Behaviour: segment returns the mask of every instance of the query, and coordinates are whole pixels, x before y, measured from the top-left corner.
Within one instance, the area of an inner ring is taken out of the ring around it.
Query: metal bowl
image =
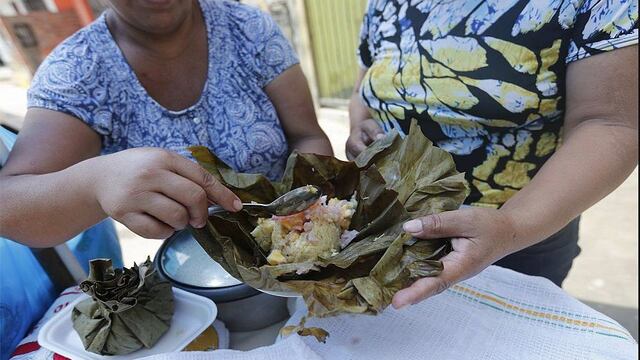
[[[218,308],[218,317],[224,322],[230,331],[248,331],[260,329],[284,320],[289,316],[287,311],[286,298],[278,297],[261,292],[245,284],[231,276],[218,263],[211,259],[187,230],[176,233],[164,242],[154,258],[159,274],[168,280],[176,287],[208,298],[214,301]]]

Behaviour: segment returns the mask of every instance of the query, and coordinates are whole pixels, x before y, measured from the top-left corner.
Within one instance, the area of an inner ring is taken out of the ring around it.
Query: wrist
[[[350,121],[349,122],[350,127],[349,128],[350,133],[352,133],[361,126],[359,125],[366,119],[362,119],[358,116],[356,116],[350,115],[349,118]]]
[[[509,240],[508,244],[505,244],[505,251],[507,254],[511,254],[521,250],[531,245],[530,237],[529,233],[530,233],[527,222],[522,219],[518,214],[507,207],[503,207],[497,210],[500,213],[503,220],[508,231]]]
[[[69,178],[76,179],[75,186],[87,209],[90,209],[99,217],[103,218],[108,216],[101,205],[99,193],[102,186],[102,181],[105,176],[106,169],[103,163],[105,157],[99,156],[82,161],[68,169],[72,171]]]
[[[349,106],[349,117],[350,129],[353,129],[358,126],[363,121],[371,117],[368,109],[361,99],[352,97]]]

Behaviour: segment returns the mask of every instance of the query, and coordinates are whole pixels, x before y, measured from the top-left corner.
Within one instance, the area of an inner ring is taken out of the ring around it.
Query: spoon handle
[[[268,217],[273,215],[269,207],[261,204],[251,204],[243,203],[243,209],[252,215],[257,216],[263,216]],[[217,214],[229,212],[218,205],[213,205],[208,208],[208,215],[211,216]]]
[[[208,215],[211,216],[215,214],[226,212],[228,211],[226,210],[220,206],[216,205],[213,205],[208,207]]]

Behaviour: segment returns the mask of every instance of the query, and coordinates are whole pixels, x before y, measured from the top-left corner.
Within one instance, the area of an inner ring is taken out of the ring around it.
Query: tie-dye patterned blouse
[[[484,206],[499,206],[526,184],[554,152],[559,143],[565,106],[565,77],[568,64],[592,55],[638,43],[638,0],[370,0],[363,24],[359,57],[362,66],[368,70],[362,84],[361,93],[374,118],[380,121],[386,132],[392,129],[407,132],[411,119],[417,119],[425,135],[440,147],[452,153],[460,171],[464,171],[473,190],[466,203]]]

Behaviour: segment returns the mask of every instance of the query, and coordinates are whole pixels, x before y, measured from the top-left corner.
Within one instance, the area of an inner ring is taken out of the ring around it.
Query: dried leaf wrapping
[[[111,259],[95,259],[90,262],[90,273],[88,279],[80,283],[80,289],[92,297],[77,304],[72,311],[73,327],[79,335],[87,351],[103,355],[122,355],[131,353],[144,347],[151,348],[169,328],[174,311],[173,294],[170,283],[161,279],[157,274],[150,259],[139,265],[134,264],[133,268],[113,269]]]
[[[303,317],[298,325],[291,325],[284,327],[280,330],[280,335],[286,337],[294,333],[296,333],[301,336],[314,336],[318,342],[326,343],[326,340],[329,334],[326,330],[320,328],[314,327],[305,327],[306,317]]]
[[[236,173],[204,147],[191,147],[191,152],[201,165],[245,201],[268,203],[291,189],[310,184],[319,186],[329,197],[348,198],[356,194],[358,205],[350,226],[359,233],[351,244],[334,256],[312,262],[271,266],[257,253],[250,234],[257,221],[245,212],[210,217],[207,226],[202,229],[192,229],[194,236],[206,252],[233,276],[256,288],[275,291],[295,291],[303,296],[311,316],[323,317],[343,313],[359,313],[376,314],[389,305],[394,294],[420,277],[438,275],[443,268],[439,259],[450,250],[449,240],[426,240],[414,239],[402,230],[402,224],[410,218],[457,209],[468,195],[468,187],[463,174],[457,172],[450,154],[434,146],[422,133],[414,120],[409,134],[403,139],[397,132],[375,142],[358,156],[355,162],[344,162],[328,156],[293,153],[289,158],[282,180],[278,182],[271,182],[261,175]],[[298,269],[313,269],[304,275],[295,274]]]

